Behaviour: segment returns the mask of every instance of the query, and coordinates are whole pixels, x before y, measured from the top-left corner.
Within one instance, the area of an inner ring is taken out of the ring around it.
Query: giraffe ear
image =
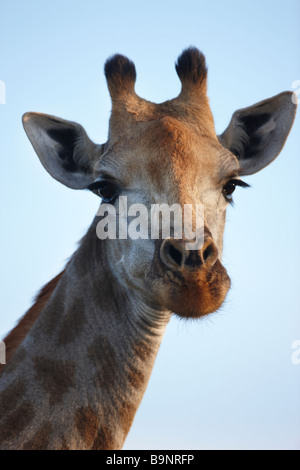
[[[92,163],[99,151],[99,146],[95,144],[90,140],[82,126],[74,122],[64,120],[53,116],[37,113],[30,112],[23,115],[23,125],[27,135],[43,166],[51,175],[55,179],[67,186],[74,189],[83,189],[93,182]]]
[[[296,105],[294,102],[292,92],[284,92],[269,99],[260,102],[252,106],[238,110],[233,115],[230,124],[219,138],[220,143],[239,158],[241,170],[241,175],[248,175],[256,173],[268,165],[278,156],[284,145],[293,123],[296,111]]]

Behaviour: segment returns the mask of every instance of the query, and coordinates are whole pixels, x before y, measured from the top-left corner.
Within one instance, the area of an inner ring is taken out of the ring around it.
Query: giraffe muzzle
[[[213,240],[210,236],[206,236],[202,245],[198,250],[190,250],[186,248],[186,241],[173,238],[170,238],[163,240],[160,250],[160,258],[164,265],[174,271],[193,270],[201,268],[209,269],[213,267],[218,258],[218,250]]]

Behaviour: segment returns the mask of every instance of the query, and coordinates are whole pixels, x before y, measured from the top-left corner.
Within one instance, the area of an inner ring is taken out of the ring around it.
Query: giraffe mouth
[[[214,312],[220,308],[224,301],[230,287],[230,279],[226,270],[218,259],[213,267],[209,270],[202,268],[191,273],[183,273],[183,278],[180,284],[171,283],[169,289],[169,304],[173,312],[182,317],[193,318],[197,318]]]
[[[220,308],[224,301],[229,290],[231,282],[226,270],[218,259],[209,270],[204,265],[199,268],[176,271],[169,269],[164,269],[154,275],[153,270],[149,278],[147,284],[149,288],[148,292],[152,292],[157,302],[159,302],[163,308],[166,308],[181,317],[188,318],[198,318],[214,312]]]

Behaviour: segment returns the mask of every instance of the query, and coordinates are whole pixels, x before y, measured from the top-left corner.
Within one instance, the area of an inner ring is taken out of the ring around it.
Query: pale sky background
[[[96,143],[106,142],[110,102],[103,72],[104,61],[117,51],[134,60],[137,70],[137,93],[149,100],[160,102],[174,97],[180,92],[180,83],[173,65],[183,48],[193,45],[204,51],[208,65],[208,91],[218,134],[223,131],[235,110],[292,88],[293,81],[300,80],[299,44],[300,0],[271,0],[150,1],[53,0],[49,2],[33,0],[0,0],[0,79],[6,83],[6,104],[0,104],[1,213],[0,339],[28,309],[37,290],[60,271],[90,224],[97,209],[98,201],[91,193],[69,190],[51,178],[42,167],[22,128],[21,117],[25,111],[45,112],[81,123]],[[276,161],[260,173],[245,179],[253,188],[235,191],[235,208],[229,208],[224,243],[224,262],[232,279],[232,288],[222,309],[208,318],[196,322],[173,319],[167,329],[145,396],[125,445],[125,449],[300,449],[300,366],[292,363],[292,343],[300,338],[299,240],[300,236],[299,201],[300,191],[299,114],[285,147]]]

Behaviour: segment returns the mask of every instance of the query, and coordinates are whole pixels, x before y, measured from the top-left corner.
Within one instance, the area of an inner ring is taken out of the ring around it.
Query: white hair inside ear
[[[45,114],[35,113],[30,112],[23,115],[23,125],[28,137],[45,169],[49,172],[51,176],[63,184],[74,189],[83,189],[93,182],[93,162],[102,150],[102,146],[92,142],[82,126],[76,123]]]
[[[296,111],[296,106],[292,98],[293,92],[284,92],[269,99],[260,102],[252,106],[238,110],[233,115],[228,127],[219,138],[220,143],[238,157],[241,169],[240,175],[249,175],[258,172],[269,164],[277,157],[284,145],[293,123]]]

